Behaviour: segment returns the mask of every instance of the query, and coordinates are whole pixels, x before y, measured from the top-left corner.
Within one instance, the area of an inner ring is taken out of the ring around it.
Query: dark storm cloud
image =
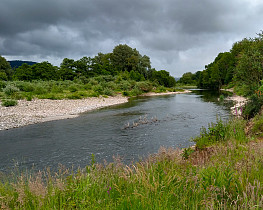
[[[0,15],[0,54],[12,58],[18,56],[27,57],[50,58],[54,60],[67,57],[78,58],[85,56],[93,56],[99,52],[110,52],[114,46],[120,43],[126,43],[136,48],[142,53],[150,56],[154,67],[168,70],[174,75],[180,75],[186,71],[202,70],[207,61],[211,62],[218,52],[229,50],[233,42],[248,36],[255,36],[261,29],[260,21],[262,17],[263,2],[253,0],[225,0],[221,1],[207,0],[132,0],[42,0],[1,0]]]

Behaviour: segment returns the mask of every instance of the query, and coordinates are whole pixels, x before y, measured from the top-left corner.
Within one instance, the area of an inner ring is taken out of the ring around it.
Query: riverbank
[[[32,124],[39,123],[56,120],[66,119],[78,117],[81,113],[114,105],[116,105],[128,102],[128,97],[117,95],[118,96],[103,98],[105,97],[92,97],[83,99],[71,100],[59,100],[39,99],[35,99],[31,101],[19,100],[17,106],[8,107],[4,107],[0,106],[0,130],[5,130],[24,126]],[[187,93],[190,91],[183,91],[181,92],[175,92],[153,93],[148,93],[142,96],[150,96],[167,95],[174,94]]]
[[[101,97],[94,97],[82,99],[74,100],[59,100],[39,99],[35,99],[31,101],[19,100],[17,106],[9,107],[4,107],[0,106],[0,130],[4,130],[13,128],[20,127],[31,124],[39,123],[48,121],[73,118],[76,117],[81,113],[105,107],[119,104],[128,102],[128,97],[124,97],[119,95],[120,96],[109,97],[105,98]]]
[[[200,143],[209,143],[205,147],[196,149],[190,148],[183,150],[161,147],[158,153],[151,155],[144,160],[128,165],[123,164],[119,158],[115,158],[113,163],[97,164],[93,155],[92,163],[75,173],[70,169],[60,168],[57,173],[51,175],[50,170],[44,170],[29,174],[22,173],[17,177],[17,172],[10,176],[2,175],[0,183],[0,209],[7,209],[263,209],[263,175],[262,159],[263,151],[263,145],[262,138],[251,138],[245,135],[244,129],[246,122],[241,119],[236,119],[228,124],[215,125],[208,133],[203,133],[199,139]],[[207,142],[208,138],[215,141]]]
[[[231,108],[231,112],[232,114],[237,116],[241,116],[242,114],[243,107],[244,107],[247,101],[247,98],[243,97],[244,96],[233,95],[233,96],[226,98],[226,100],[230,100],[234,102],[234,106],[232,107]]]
[[[189,93],[192,91],[188,90],[184,90],[184,91],[168,92],[159,93],[151,92],[149,92],[141,95],[144,96],[153,96],[166,95],[181,94]]]

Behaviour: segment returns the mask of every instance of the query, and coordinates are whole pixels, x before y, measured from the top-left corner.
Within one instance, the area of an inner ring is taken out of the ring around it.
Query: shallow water
[[[218,102],[218,93],[202,90],[195,90],[193,93],[150,97],[140,97],[135,99],[131,99],[128,103],[86,113],[77,118],[55,121],[32,125],[0,132],[0,170],[5,171],[15,166],[21,169],[29,168],[42,169],[49,167],[55,170],[59,164],[69,167],[84,167],[91,162],[91,154],[95,155],[96,161],[100,162],[104,160],[112,161],[112,155],[119,155],[125,163],[144,157],[151,153],[156,153],[161,146],[170,147],[187,147],[194,144],[189,139],[198,135],[202,126],[207,126],[211,122],[215,122],[218,116],[224,119],[228,118],[230,114],[229,104],[222,102]],[[140,118],[148,121],[146,124],[140,123],[136,126],[132,127],[133,123],[138,122]]]

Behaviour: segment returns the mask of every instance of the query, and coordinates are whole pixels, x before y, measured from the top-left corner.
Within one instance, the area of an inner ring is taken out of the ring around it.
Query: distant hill
[[[12,68],[12,69],[20,67],[21,65],[25,63],[29,65],[33,65],[37,63],[37,62],[28,61],[14,60],[12,61],[8,61],[10,64]]]

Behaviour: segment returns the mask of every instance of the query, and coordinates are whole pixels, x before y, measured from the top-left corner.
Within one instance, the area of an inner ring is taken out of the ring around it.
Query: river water
[[[168,147],[187,147],[194,144],[190,139],[198,135],[202,126],[207,127],[208,123],[215,122],[217,117],[227,119],[230,114],[230,104],[218,101],[219,93],[203,90],[194,90],[192,93],[186,94],[146,97],[142,97],[131,99],[128,103],[82,114],[77,118],[47,122],[4,131],[0,131],[0,171],[7,171],[14,167],[21,169],[29,168],[40,169],[44,169],[48,167],[55,170],[60,163],[66,167],[84,167],[90,163],[92,154],[94,154],[97,162],[102,162],[105,158],[108,162],[112,161],[113,155],[121,157],[124,163],[129,163],[140,159],[152,153],[156,153],[161,146]]]

